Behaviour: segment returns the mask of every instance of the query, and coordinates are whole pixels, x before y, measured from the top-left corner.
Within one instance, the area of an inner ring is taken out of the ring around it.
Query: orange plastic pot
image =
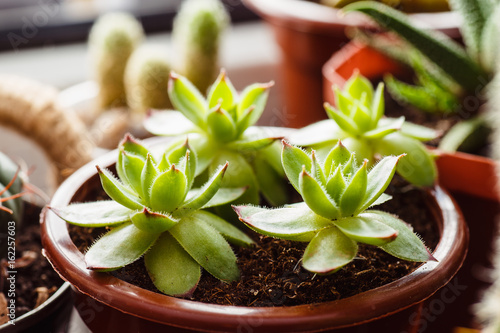
[[[191,332],[196,331],[229,332],[305,332],[337,329],[341,332],[357,332],[361,330],[371,332],[416,332],[419,324],[418,318],[426,300],[450,281],[461,266],[467,252],[468,230],[459,210],[453,201],[443,189],[436,187],[426,193],[428,201],[425,209],[429,209],[440,232],[440,241],[433,254],[439,261],[425,263],[409,275],[381,287],[341,300],[319,304],[284,307],[247,307],[214,305],[176,298],[148,291],[118,279],[109,274],[91,271],[86,268],[83,255],[72,242],[65,222],[49,211],[44,212],[41,225],[42,238],[47,257],[59,274],[73,285],[76,292],[76,308],[86,325],[94,332]],[[83,167],[66,180],[54,194],[51,206],[62,206],[74,201],[93,200],[88,194],[100,184],[94,165],[111,166],[116,162],[117,151],[113,151]],[[164,145],[167,139],[163,138],[154,145]]]
[[[460,152],[450,153],[438,151],[437,163],[439,178],[439,184],[450,191],[455,191],[491,200],[499,201],[500,197],[496,190],[496,183],[495,162],[489,158]],[[353,41],[339,51],[333,54],[323,67],[323,92],[324,100],[332,104],[336,103],[331,86],[336,85],[342,87],[355,70],[371,80],[380,80],[386,72],[396,75],[404,74],[406,70],[393,60],[368,46]]]
[[[349,42],[348,38],[345,34],[346,28],[359,27],[369,27],[373,26],[365,16],[357,13],[352,13],[344,17],[339,14],[339,10],[310,1],[298,0],[243,0],[244,4],[263,18],[271,25],[277,43],[281,49],[281,83],[284,99],[284,126],[299,128],[324,118],[321,68],[333,53]],[[449,12],[428,13],[409,14],[416,25],[442,31],[455,39],[459,37],[457,13]]]

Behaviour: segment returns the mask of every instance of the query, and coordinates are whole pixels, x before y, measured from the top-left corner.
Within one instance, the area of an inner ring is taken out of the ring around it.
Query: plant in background
[[[414,105],[424,110],[430,111],[453,112],[466,119],[455,126],[442,140],[440,148],[449,152],[462,148],[463,144],[470,146],[475,141],[480,142],[472,146],[484,145],[484,140],[477,140],[474,136],[484,136],[484,128],[487,127],[486,120],[477,112],[484,99],[484,89],[491,79],[494,70],[499,47],[498,34],[498,25],[500,21],[500,5],[490,0],[450,0],[451,8],[460,13],[464,21],[461,29],[466,49],[440,32],[422,30],[411,24],[407,16],[383,4],[366,1],[353,4],[343,8],[344,12],[358,11],[368,15],[383,27],[393,31],[413,47],[412,57],[407,57],[414,68],[417,76],[417,86],[408,85],[389,76],[386,80],[389,90],[397,100]],[[444,100],[448,103],[439,103]]]
[[[426,262],[434,259],[418,236],[413,233],[404,222],[392,215],[381,211],[367,209],[372,206],[388,201],[391,197],[383,193],[392,179],[398,162],[402,155],[385,157],[369,171],[366,159],[360,166],[356,161],[355,156],[340,142],[330,151],[323,163],[319,162],[314,151],[310,154],[283,141],[282,158],[283,167],[290,182],[300,194],[305,201],[276,209],[269,209],[252,206],[233,206],[242,221],[252,229],[263,234],[284,239],[309,243],[302,258],[302,264],[305,269],[318,274],[328,274],[336,271],[354,259],[358,250],[358,242],[377,246],[393,256],[406,260]]]
[[[131,263],[143,256],[146,268],[154,284],[161,292],[171,295],[186,295],[194,291],[200,278],[200,266],[217,278],[224,281],[233,281],[239,279],[239,272],[234,254],[226,239],[234,244],[247,245],[253,243],[250,238],[229,223],[204,209],[232,201],[243,194],[245,188],[220,189],[228,164],[219,166],[202,188],[192,188],[196,169],[197,159],[187,142],[177,149],[163,154],[162,158],[157,161],[149,151],[139,142],[128,135],[119,146],[119,154],[116,168],[119,180],[108,170],[97,167],[103,188],[112,200],[72,204],[66,207],[51,207],[52,211],[69,223],[85,227],[107,227],[111,229],[90,247],[84,257],[89,269],[104,271],[115,270]]]
[[[222,34],[226,28],[229,22],[229,16],[221,1],[217,0],[189,0],[184,1],[174,20],[172,33],[175,52],[175,56],[173,60],[173,66],[175,71],[187,77],[200,91],[205,92],[214,80],[219,72],[219,52]]]
[[[93,68],[95,79],[99,87],[99,93],[98,97],[100,109],[105,109],[116,106],[121,106],[126,105],[126,99],[124,83],[124,74],[126,65],[129,58],[132,53],[142,40],[144,36],[142,25],[131,15],[126,13],[110,13],[100,17],[92,27],[89,37],[89,50]]]
[[[225,177],[223,187],[237,187],[248,186],[249,188],[238,201],[259,204],[259,191],[273,205],[281,205],[286,202],[287,196],[284,184],[284,174],[279,156],[280,147],[273,144],[278,138],[270,135],[264,130],[254,125],[260,117],[264,110],[272,82],[264,84],[256,83],[247,87],[239,94],[223,71],[222,71],[205,98],[188,79],[175,73],[171,74],[168,90],[171,102],[178,111],[165,111],[155,112],[145,120],[144,125],[147,130],[156,135],[177,135],[188,134],[190,144],[199,159],[196,175],[211,173],[222,163],[229,161],[231,167]],[[169,149],[173,149],[182,144],[182,140],[172,144]]]
[[[434,12],[445,11],[449,10],[448,0],[376,0],[388,5],[396,8],[404,12]],[[351,3],[361,1],[359,0],[320,0],[320,3],[337,8],[341,8]]]
[[[380,83],[375,91],[367,79],[356,73],[346,82],[343,92],[334,86],[337,109],[327,103],[325,105],[325,109],[330,119],[318,122],[301,129],[290,136],[290,141],[297,145],[310,147],[317,149],[319,157],[325,157],[340,138],[347,148],[355,152],[359,162],[366,158],[369,164],[373,164],[380,156],[397,155],[407,153],[407,157],[400,162],[397,168],[399,174],[408,181],[419,186],[430,186],[435,183],[437,172],[433,156],[421,142],[433,139],[438,135],[436,131],[404,121],[404,117],[396,118],[389,118],[383,117],[385,111],[384,90],[384,84]]]
[[[142,114],[151,109],[166,109],[172,106],[168,97],[168,82],[171,69],[168,59],[167,52],[158,46],[148,45],[144,45],[134,51],[127,63],[124,80],[125,84],[127,101],[128,106],[134,111]]]
[[[21,177],[19,177],[20,168],[7,156],[0,151],[0,222],[2,226],[2,229],[6,229],[7,223],[13,220],[18,223],[21,221],[23,213],[22,211],[23,207],[22,200],[19,198],[24,194],[23,189],[23,182]]]

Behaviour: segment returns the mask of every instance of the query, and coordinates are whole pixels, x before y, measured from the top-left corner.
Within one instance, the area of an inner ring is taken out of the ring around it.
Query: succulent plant
[[[146,147],[128,135],[119,146],[119,154],[116,168],[119,180],[108,170],[97,167],[103,188],[112,200],[108,200],[85,203],[75,203],[65,207],[51,207],[50,209],[63,219],[72,224],[85,227],[107,227],[111,230],[97,240],[86,252],[85,260],[89,269],[103,271],[115,270],[135,261],[144,255],[145,266],[154,284],[161,292],[171,295],[189,295],[195,288],[201,276],[200,266],[217,278],[224,281],[233,281],[239,279],[239,272],[234,254],[226,239],[234,244],[243,245],[251,244],[252,240],[241,231],[221,218],[204,209],[229,202],[242,195],[246,188],[221,188],[222,180],[229,164],[220,165],[202,188],[192,188],[197,162],[197,158],[187,142],[177,149],[163,154],[160,160],[156,160]]]
[[[388,5],[396,8],[404,12],[436,12],[449,10],[448,0],[376,0]],[[361,1],[359,0],[320,0],[320,3],[330,6],[334,7],[341,8],[351,3]]]
[[[379,24],[400,36],[407,44],[404,53],[409,54],[408,48],[411,44],[411,57],[403,57],[416,71],[417,85],[410,85],[388,76],[386,80],[389,92],[399,101],[414,105],[425,111],[437,111],[456,114],[464,120],[456,125],[459,129],[450,131],[449,137],[442,141],[440,149],[455,152],[466,141],[470,145],[470,137],[481,136],[487,123],[484,117],[476,118],[480,106],[484,101],[484,89],[490,81],[494,71],[500,44],[497,37],[500,11],[500,5],[490,0],[450,0],[450,6],[462,16],[463,22],[461,30],[465,44],[465,49],[449,37],[437,31],[428,31],[414,26],[406,15],[380,3],[374,3],[370,1],[363,1],[346,6],[343,11],[347,12],[358,11],[368,15]],[[483,144],[484,140],[476,140]]]
[[[219,52],[221,41],[221,36],[229,22],[229,15],[220,0],[188,0],[183,2],[175,18],[172,33],[175,52],[173,62],[173,67],[175,71],[187,77],[200,91],[205,92],[214,80],[219,72]]]
[[[0,151],[0,216],[2,225],[6,225],[8,221],[13,221],[19,222],[22,217],[22,200],[18,199],[24,194],[23,189],[23,181],[19,176],[20,168],[6,155]]]
[[[257,83],[246,87],[239,95],[224,71],[222,71],[205,98],[188,79],[175,73],[171,74],[169,85],[169,94],[171,102],[178,111],[161,111],[152,113],[144,122],[145,129],[156,135],[179,135],[188,134],[190,144],[198,157],[198,166],[195,175],[201,175],[208,170],[211,174],[223,161],[229,161],[231,167],[225,177],[223,186],[228,187],[250,186],[245,194],[240,198],[240,202],[259,204],[259,191],[272,205],[283,205],[287,198],[284,176],[279,155],[279,139],[261,128],[253,126],[263,113],[272,82],[264,84]],[[173,142],[169,149],[174,149],[184,141]]]
[[[129,58],[132,53],[142,40],[144,36],[142,25],[131,15],[126,13],[110,13],[102,16],[96,21],[91,30],[89,37],[89,50],[93,68],[95,79],[99,86],[99,94],[98,96],[99,106],[103,109],[116,106],[122,106],[126,105],[126,99],[124,83],[124,74],[126,65]]]
[[[383,193],[392,179],[398,162],[403,155],[385,157],[369,171],[366,159],[360,166],[356,161],[355,156],[339,141],[322,163],[316,156],[314,151],[310,154],[283,141],[282,160],[284,169],[289,180],[302,197],[304,202],[288,205],[282,208],[270,209],[247,205],[233,207],[240,219],[252,229],[266,235],[294,241],[309,242],[302,259],[302,264],[305,269],[318,274],[328,274],[336,271],[354,259],[358,250],[358,242],[377,246],[393,256],[406,260],[417,261],[435,260],[418,236],[414,234],[404,222],[395,216],[385,212],[367,209],[372,206],[388,201],[391,197]]]
[[[399,174],[408,181],[419,186],[430,186],[435,183],[437,172],[433,156],[421,142],[435,138],[438,134],[436,131],[404,121],[404,117],[396,118],[383,117],[385,109],[384,92],[384,84],[380,83],[374,92],[372,84],[356,72],[346,83],[343,91],[334,86],[337,108],[325,103],[325,109],[330,119],[318,122],[301,129],[290,136],[290,140],[293,144],[315,148],[320,156],[325,156],[340,138],[347,148],[355,152],[359,162],[366,158],[371,166],[380,156],[405,154],[409,155],[399,163],[397,169]]]
[[[166,51],[159,47],[154,45],[144,45],[136,49],[131,55],[126,67],[124,80],[125,84],[127,101],[128,106],[134,111],[143,115],[148,109],[166,109],[172,107],[168,97],[168,82],[171,69],[168,59]]]

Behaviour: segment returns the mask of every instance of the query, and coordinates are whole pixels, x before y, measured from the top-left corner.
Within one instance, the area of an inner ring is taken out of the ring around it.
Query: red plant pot
[[[362,75],[371,80],[380,80],[386,72],[396,75],[404,74],[406,70],[398,63],[377,51],[363,44],[352,42],[334,54],[323,67],[323,95],[325,101],[334,104],[336,100],[331,86],[336,85],[342,87],[356,70]],[[499,195],[496,190],[496,183],[495,162],[491,159],[485,157],[459,152],[454,153],[438,152],[437,164],[439,177],[439,184],[450,191],[455,191],[491,200],[500,200]]]
[[[440,232],[440,240],[433,254],[439,261],[425,263],[409,275],[381,287],[341,300],[318,304],[284,307],[246,307],[214,305],[176,298],[148,291],[118,279],[109,274],[91,271],[86,268],[83,255],[72,242],[65,222],[49,211],[44,212],[41,225],[43,243],[47,257],[59,274],[73,285],[76,291],[76,308],[90,329],[95,332],[161,332],[170,331],[181,332],[199,331],[228,332],[299,332],[338,329],[342,332],[352,332],[361,329],[372,332],[414,331],[419,324],[410,318],[418,318],[425,301],[451,280],[462,264],[467,251],[468,230],[459,210],[451,198],[439,186],[428,191],[428,203],[426,209],[430,209]],[[101,187],[94,165],[111,166],[116,162],[117,151],[113,151],[78,170],[62,184],[53,197],[51,206],[64,206],[74,201],[83,200],[92,188]],[[163,138],[155,142],[156,147],[166,143],[168,139]]]
[[[262,17],[271,25],[277,42],[281,49],[282,55],[280,67],[285,108],[284,112],[285,126],[299,128],[324,118],[322,87],[322,79],[321,68],[333,53],[349,42],[348,38],[345,34],[345,28],[373,26],[365,16],[357,13],[352,13],[345,17],[340,16],[339,10],[308,1],[300,0],[243,0],[243,3]],[[455,39],[459,37],[457,13],[449,12],[428,13],[409,14],[416,25],[442,31]]]

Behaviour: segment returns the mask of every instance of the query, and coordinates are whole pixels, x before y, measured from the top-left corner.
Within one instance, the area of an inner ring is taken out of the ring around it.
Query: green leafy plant
[[[484,89],[492,78],[499,48],[498,33],[498,22],[500,22],[500,5],[490,0],[451,0],[450,4],[453,10],[461,14],[463,21],[461,29],[466,49],[444,34],[434,31],[427,31],[414,26],[406,15],[380,3],[368,1],[358,2],[345,7],[344,12],[358,11],[368,15],[383,27],[392,31],[414,48],[410,52],[403,50],[411,57],[399,57],[409,59],[409,63],[415,70],[418,85],[409,85],[388,75],[386,82],[391,93],[397,100],[414,105],[423,110],[454,113],[466,119],[456,125],[459,129],[451,130],[440,146],[441,150],[454,151],[461,148],[465,141],[469,146],[473,136],[482,135],[487,124],[484,117],[476,118],[480,106],[484,101]],[[482,144],[484,140],[476,140]]]
[[[285,204],[287,198],[286,189],[284,185],[284,173],[281,166],[278,137],[271,135],[264,129],[254,126],[264,110],[272,82],[263,84],[257,83],[247,87],[239,94],[223,70],[205,97],[188,79],[175,73],[170,74],[169,91],[170,101],[178,111],[166,111],[154,112],[145,120],[144,125],[147,130],[156,135],[188,135],[190,144],[196,152],[198,159],[197,175],[206,175],[207,169],[211,174],[223,161],[229,161],[231,167],[224,180],[223,187],[235,187],[248,186],[249,188],[238,201],[259,204],[259,192],[273,205]],[[183,142],[181,140],[172,144],[169,149],[174,149]]]
[[[380,156],[406,154],[409,156],[400,162],[397,169],[399,174],[411,183],[420,186],[430,186],[434,184],[437,173],[433,156],[421,141],[434,139],[438,135],[436,131],[404,121],[404,117],[396,118],[383,117],[385,111],[384,90],[384,84],[380,83],[375,91],[367,79],[356,73],[346,82],[343,91],[334,86],[337,108],[326,103],[325,108],[329,119],[315,123],[299,130],[290,136],[290,140],[293,144],[310,147],[317,149],[318,155],[325,156],[340,138],[347,148],[355,152],[359,162],[366,158],[369,164],[373,164]]]
[[[449,10],[448,1],[446,0],[378,0],[376,1],[381,2],[404,12],[436,12]],[[349,4],[360,1],[361,0],[320,0],[320,3],[337,8],[341,8]]]
[[[20,222],[23,214],[23,205],[20,197],[24,195],[23,186],[24,182],[20,176],[20,168],[8,156],[1,152],[0,153],[0,222],[2,226],[6,226],[8,221],[13,221]]]
[[[188,0],[184,1],[175,18],[172,31],[173,42],[175,51],[173,61],[173,67],[176,71],[185,76],[201,91],[205,92],[217,76],[219,69],[219,55],[222,36],[229,23],[229,16],[224,6],[220,0]]]
[[[356,161],[355,156],[340,142],[330,151],[323,163],[318,160],[314,151],[310,154],[283,141],[282,158],[283,167],[290,182],[300,194],[305,201],[276,209],[270,209],[246,205],[233,207],[240,219],[252,229],[266,235],[289,240],[309,242],[302,259],[302,266],[313,273],[326,274],[334,272],[354,259],[358,250],[358,243],[375,245],[392,255],[402,259],[414,261],[428,261],[434,259],[422,242],[408,227],[404,222],[393,215],[380,211],[367,208],[387,201],[391,197],[383,193],[389,184],[394,174],[396,166],[402,155],[385,157],[369,171],[366,159],[360,166]]]
[[[220,165],[202,188],[192,188],[196,169],[197,159],[187,142],[177,149],[163,154],[159,161],[138,141],[128,135],[119,146],[119,154],[116,168],[119,180],[108,170],[97,166],[103,189],[113,199],[86,203],[77,203],[64,207],[51,207],[50,209],[63,219],[72,224],[85,227],[107,227],[111,230],[97,240],[86,252],[85,260],[89,269],[103,271],[115,270],[135,261],[144,255],[144,263],[155,286],[164,293],[171,295],[186,295],[194,290],[200,278],[200,266],[217,278],[224,281],[234,281],[240,277],[234,253],[226,240],[239,245],[248,245],[252,243],[251,239],[238,229],[219,217],[204,209],[230,202],[242,195],[246,188],[220,188],[228,164]]]

